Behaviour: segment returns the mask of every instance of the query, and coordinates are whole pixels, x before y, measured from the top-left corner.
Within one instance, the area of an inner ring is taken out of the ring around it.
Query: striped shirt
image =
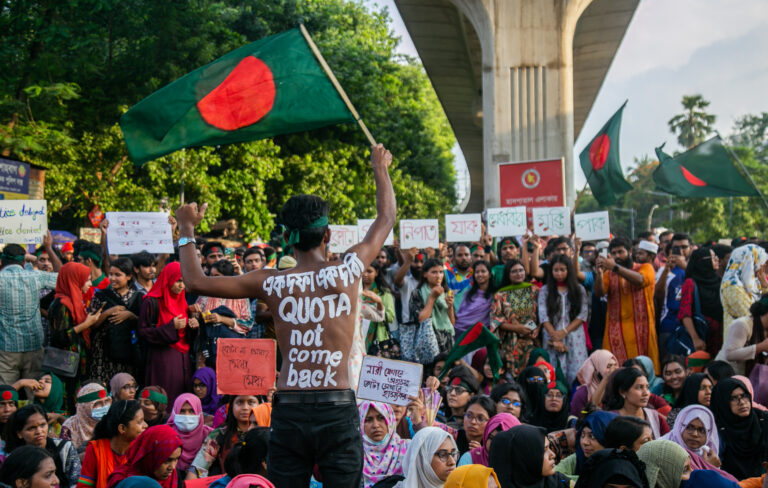
[[[9,265],[0,270],[0,351],[11,352],[26,352],[38,350],[43,347],[44,333],[41,320],[39,296],[43,288],[55,289],[58,273],[36,271],[30,267],[26,269],[18,265]]]

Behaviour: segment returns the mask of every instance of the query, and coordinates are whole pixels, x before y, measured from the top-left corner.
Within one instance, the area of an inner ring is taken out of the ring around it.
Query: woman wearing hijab
[[[395,431],[396,424],[394,412],[388,404],[377,402],[363,401],[358,405],[364,454],[363,473],[363,488],[369,488],[388,476],[399,475],[403,472],[402,464],[409,442],[401,439]]]
[[[702,405],[706,407],[710,406],[713,385],[711,380],[705,373],[693,373],[685,379],[679,396],[674,404],[674,408],[668,413],[666,418],[668,425],[672,428],[680,411],[686,407],[692,405]]]
[[[749,309],[752,304],[759,299],[761,294],[768,291],[768,280],[766,280],[765,266],[768,261],[768,253],[758,245],[752,244],[747,244],[733,250],[722,280],[720,288],[720,296],[723,309],[723,316],[724,336],[727,337],[730,325],[736,319],[749,315]]]
[[[493,469],[481,465],[474,464],[459,467],[450,474],[445,484],[445,488],[498,488],[500,484]]]
[[[192,392],[200,399],[203,411],[207,415],[214,415],[219,405],[221,398],[217,393],[216,373],[212,368],[204,367],[197,370],[192,377]]]
[[[409,444],[402,462],[404,479],[396,484],[394,488],[442,488],[451,472],[455,469],[458,458],[458,449],[452,436],[442,429],[435,427],[427,427],[418,431]]]
[[[657,388],[661,388],[664,382],[662,378],[658,377],[655,373],[653,360],[649,356],[640,355],[635,358],[642,366],[649,383],[649,388],[653,391]]]
[[[262,476],[255,474],[242,474],[232,479],[227,486],[227,488],[274,488],[274,485],[268,480]]]
[[[497,475],[501,488],[566,488],[570,486],[570,479],[555,471],[555,455],[550,446],[550,442],[544,429],[527,425],[519,425],[499,434],[494,437],[489,454],[489,467],[493,468]]]
[[[92,439],[94,430],[96,425],[99,421],[107,412],[113,400],[108,395],[106,390],[100,383],[88,383],[78,391],[76,401],[76,414],[65,421],[62,426],[61,438],[72,441],[76,449],[82,452],[85,448],[87,443]]]
[[[721,277],[717,274],[718,260],[711,248],[700,248],[691,253],[685,272],[685,278],[681,290],[681,298],[678,318],[691,336],[695,350],[705,350],[713,356],[718,353],[722,345],[723,333],[722,335],[723,307],[720,299]],[[706,339],[699,337],[694,327],[694,317],[697,307],[705,318],[709,328]]]
[[[556,381],[560,381],[567,385],[568,383],[563,372],[560,361],[556,355],[555,358],[555,362],[552,361],[549,353],[546,349],[540,348],[534,348],[530,354],[527,366],[534,366],[541,360],[554,367],[555,375],[554,377]]]
[[[138,399],[144,413],[144,419],[149,427],[168,423],[168,417],[166,414],[168,403],[168,398],[164,389],[158,386],[147,386],[141,392]]]
[[[564,384],[558,381],[553,387],[547,389],[543,401],[528,419],[529,424],[545,428],[548,434],[549,433],[567,428],[569,414],[568,391]]]
[[[115,468],[108,478],[108,488],[112,488],[125,479],[136,476],[147,476],[154,479],[164,488],[176,488],[178,484],[178,476],[175,468],[182,451],[182,442],[175,431],[169,425],[159,425],[147,429],[138,436],[128,449],[126,463]]]
[[[607,426],[617,415],[615,413],[602,411],[595,411],[586,416],[577,431],[576,436],[576,452],[567,457],[557,464],[556,471],[565,475],[573,480],[578,480],[584,466],[585,461],[594,453],[604,449],[604,437]]]
[[[491,418],[486,425],[483,434],[482,445],[469,451],[462,456],[459,462],[459,466],[470,465],[468,464],[487,466],[489,465],[488,455],[493,438],[499,433],[521,424],[517,417],[508,413],[498,413]]]
[[[643,445],[637,452],[638,458],[646,464],[646,474],[650,488],[679,488],[681,481],[688,480],[692,472],[690,456],[687,451],[677,444],[668,440],[654,440]]]
[[[112,377],[109,384],[110,388],[110,393],[114,401],[121,400],[135,400],[138,387],[138,385],[135,379],[131,374],[125,373],[119,373]]]
[[[544,398],[547,391],[547,382],[545,374],[540,368],[534,367],[527,367],[522,372],[518,380],[523,387],[528,401],[526,418],[529,418],[537,413],[544,405]]]
[[[746,386],[741,381],[731,378],[720,380],[714,387],[712,395],[711,408],[717,424],[721,441],[719,453],[723,469],[738,479],[753,477],[762,474],[762,463],[765,451],[768,446],[768,413],[751,408],[752,398]]]
[[[768,408],[756,402],[755,399],[754,392],[752,384],[750,380],[744,376],[739,375],[735,375],[731,377],[742,382],[747,388],[752,398],[752,408],[764,411],[768,411]]]
[[[596,452],[586,460],[580,476],[574,488],[603,488],[617,486],[636,488],[650,488],[645,472],[645,466],[637,457],[634,451],[619,449],[605,449]]]
[[[178,397],[174,403],[168,422],[177,433],[182,443],[182,452],[178,462],[178,468],[182,471],[186,471],[208,435],[213,429],[204,424],[204,418],[200,401],[196,396],[189,393],[184,393]]]
[[[179,262],[173,262],[165,266],[151,290],[145,295],[140,314],[138,336],[148,344],[147,372],[145,384],[162,386],[167,393],[169,402],[174,402],[176,397],[188,390],[191,382],[192,368],[189,352],[198,324],[196,319],[188,317],[188,307],[186,301]]]
[[[595,394],[600,387],[602,381],[614,370],[618,367],[618,362],[615,356],[609,351],[602,349],[598,349],[591,354],[578,371],[577,375],[577,379],[580,385],[576,390],[571,401],[571,415],[580,416],[582,411],[586,411],[588,405],[590,404],[598,406],[599,399],[595,398]]]

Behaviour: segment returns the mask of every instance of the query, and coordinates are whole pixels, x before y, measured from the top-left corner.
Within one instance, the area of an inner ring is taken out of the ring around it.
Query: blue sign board
[[[27,198],[29,192],[30,170],[30,165],[27,163],[1,158],[0,159],[0,193],[4,193],[17,194],[12,196]]]

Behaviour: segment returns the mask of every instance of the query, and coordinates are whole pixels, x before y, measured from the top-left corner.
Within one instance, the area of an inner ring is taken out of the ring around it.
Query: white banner
[[[567,207],[534,207],[532,210],[533,232],[537,235],[542,236],[567,236],[571,234],[570,215],[570,209]]]
[[[358,219],[357,225],[358,233],[358,242],[362,242],[370,227],[373,223],[375,219]],[[385,246],[390,246],[394,244],[394,229],[392,229],[386,239],[384,243]]]
[[[574,218],[575,234],[584,241],[590,241],[608,239],[610,238],[610,234],[609,215],[608,211],[600,211],[591,213],[579,214],[575,214]]]
[[[421,219],[405,220],[400,220],[400,248],[405,250],[415,247],[420,249],[430,247],[437,249],[439,248],[439,227],[437,219]]]
[[[47,200],[0,200],[0,244],[14,243],[19,244],[42,244],[43,238],[48,231],[47,214]]]
[[[357,226],[353,225],[329,225],[329,227],[331,234],[329,245],[329,250],[334,253],[342,253],[347,251],[351,247],[358,243],[357,236]]]
[[[153,253],[174,253],[172,229],[168,219],[168,214],[161,212],[106,212],[106,217],[109,222],[107,230],[107,241],[108,253],[120,255],[131,254],[142,251]]]
[[[476,242],[480,240],[482,233],[481,215],[479,214],[450,214],[445,216],[446,228],[446,242]]]
[[[409,396],[419,396],[419,390],[421,383],[423,368],[421,364],[407,362],[366,355],[363,359],[358,385],[357,398],[404,406],[410,402]]]
[[[520,206],[518,207],[490,208],[487,210],[488,232],[493,237],[518,236],[526,233],[527,229],[526,206]]]

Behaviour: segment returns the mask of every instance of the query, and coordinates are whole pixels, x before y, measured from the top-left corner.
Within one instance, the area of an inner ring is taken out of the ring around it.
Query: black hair
[[[33,415],[38,414],[47,421],[47,416],[45,411],[39,404],[30,404],[20,408],[10,416],[6,423],[5,432],[2,439],[6,442],[6,452],[11,452],[15,449],[26,444],[18,435],[23,429],[26,424]]]
[[[226,276],[235,276],[235,270],[233,264],[227,259],[222,259],[210,265],[211,269],[216,269],[221,275]]]
[[[704,369],[706,373],[715,383],[727,378],[729,378],[736,375],[735,371],[731,364],[722,360],[713,360],[706,365]]]
[[[318,219],[328,215],[330,209],[328,202],[321,198],[313,195],[296,195],[289,198],[280,211],[279,216],[280,223],[286,226],[286,237],[293,230],[299,230],[299,242],[294,247],[301,251],[305,252],[320,246],[327,230],[329,226],[325,226],[314,228],[306,228],[311,224]]]
[[[202,246],[201,253],[203,257],[205,257],[207,252],[208,251],[212,248],[217,247],[221,249],[223,254],[224,248],[224,247],[222,243],[218,241],[208,241]]]
[[[133,272],[134,265],[133,261],[129,258],[125,257],[120,257],[109,262],[109,266],[117,268],[129,278],[129,284],[134,278],[134,270]]]
[[[137,268],[144,267],[149,267],[157,264],[157,259],[155,255],[146,251],[141,251],[131,255],[130,260],[132,261],[133,267]]]
[[[760,299],[754,302],[749,308],[749,312],[752,317],[752,323],[754,324],[752,328],[753,332],[748,343],[749,345],[758,344],[766,338],[766,334],[763,327],[761,325],[761,316],[768,313],[768,293],[762,295]],[[749,375],[757,362],[764,363],[764,359],[757,354],[756,357],[747,361],[745,371],[745,375]]]
[[[668,355],[662,360],[660,371],[663,380],[664,371],[667,365],[674,363],[680,364],[684,371],[686,369],[686,365],[685,358],[679,355]],[[663,385],[663,393],[669,394],[673,394],[673,391],[668,386],[665,381]]]
[[[685,378],[680,393],[673,406],[674,408],[681,409],[690,405],[699,404],[698,396],[701,388],[701,383],[705,380],[710,381],[708,376],[704,373],[693,373]]]
[[[55,460],[51,454],[45,449],[35,446],[28,445],[20,447],[10,454],[4,461],[0,470],[0,482],[5,484],[12,488],[16,488],[16,481],[20,479],[29,480],[40,470],[42,462],[49,458]],[[63,484],[66,480],[60,480]]]
[[[654,233],[651,231],[643,231],[638,234],[638,239],[643,239],[647,240],[653,236],[654,236]]]
[[[674,232],[669,230],[668,230],[661,232],[659,235],[659,241],[661,241],[664,236],[670,235],[674,235]]]
[[[557,289],[558,285],[554,277],[553,270],[555,264],[561,264],[566,266],[567,270],[566,284],[567,288],[567,298],[569,305],[569,321],[573,321],[579,314],[581,310],[581,304],[583,296],[578,281],[572,260],[567,256],[559,254],[552,257],[549,262],[546,273],[546,283],[548,292],[546,299],[546,303],[549,321],[552,325],[557,324],[558,318],[561,314],[562,307],[560,294]]]
[[[254,254],[259,254],[263,258],[265,257],[264,252],[261,248],[255,246],[250,248],[246,249],[242,256],[244,261],[247,257],[248,257]]]
[[[503,246],[507,245],[511,245],[519,249],[520,245],[515,237],[509,236],[511,237],[505,237],[501,238],[497,244],[497,255],[501,260],[501,251]],[[506,241],[510,242],[507,244]]]
[[[646,466],[631,449],[620,449],[614,448],[598,451],[585,460],[575,488],[583,488],[602,487],[611,484],[631,485],[640,488],[650,488],[646,472]],[[630,465],[635,473],[635,477],[627,469],[626,464]]]
[[[633,367],[619,369],[613,377],[608,388],[608,398],[603,400],[606,402],[606,410],[618,410],[624,407],[624,399],[621,392],[630,390],[632,386],[638,378],[645,377],[645,374]]]
[[[494,291],[493,286],[494,280],[491,271],[491,265],[485,260],[479,260],[474,262],[471,266],[473,275],[474,276],[477,266],[485,266],[489,273],[488,288],[484,293],[485,297],[489,298],[493,297]],[[464,298],[464,300],[469,300],[479,291],[481,291],[476,282],[473,278],[471,285]]]
[[[628,252],[632,250],[633,246],[631,240],[626,237],[622,236],[615,236],[609,243],[608,248],[610,252],[613,248],[624,247]]]
[[[94,429],[93,440],[104,439],[110,439],[120,434],[118,427],[120,425],[126,426],[134,419],[136,414],[141,408],[140,402],[134,400],[121,400],[113,402],[108,411],[103,418],[99,420]]]
[[[596,243],[592,241],[582,242],[581,248],[582,252],[586,247],[596,247]]]
[[[511,391],[517,392],[521,401],[521,411],[520,415],[521,419],[525,415],[527,400],[525,391],[519,383],[515,382],[509,382],[507,383],[500,383],[493,387],[490,393],[490,397],[494,402],[498,403],[505,395]]]
[[[419,286],[420,287],[427,282],[426,277],[427,271],[435,267],[443,268],[443,263],[439,260],[434,258],[430,258],[425,261],[422,266],[421,275]]]
[[[23,266],[24,262],[17,260],[19,256],[24,257],[26,253],[25,249],[21,246],[17,244],[7,244],[2,251],[2,256],[8,256],[2,258],[2,266],[5,266],[14,264]]]
[[[223,425],[222,423],[223,430],[218,439],[218,444],[225,450],[230,449],[233,445],[233,440],[238,432],[238,422],[234,414],[234,404],[236,399],[240,396],[257,396],[255,395],[229,395],[228,397],[224,397],[224,400],[227,404],[227,412]]]
[[[466,405],[465,411],[472,405],[477,404],[485,410],[488,414],[489,418],[495,416],[497,412],[496,403],[490,396],[482,394],[478,394],[470,398],[470,399]]]
[[[86,257],[85,259],[90,259],[96,266],[100,267],[103,261],[103,249],[98,245],[89,241],[81,239],[77,239],[73,244],[74,256],[79,257],[83,252],[87,251],[96,255],[97,256],[96,260],[90,257]]]
[[[382,293],[388,293],[392,294],[393,292],[390,287],[386,280],[384,275],[384,271],[378,261],[374,260],[369,266],[373,268],[376,272],[376,277],[374,278],[374,282],[377,288]]]
[[[715,244],[711,246],[712,250],[718,258],[718,259],[722,260],[727,256],[732,253],[732,247],[727,245],[719,244]]]
[[[523,266],[525,268],[523,264],[519,259],[513,259],[507,262],[506,262],[504,266],[503,277],[501,285],[502,288],[511,285],[511,280],[509,276],[512,268],[517,265]]]
[[[630,358],[625,361],[621,365],[622,368],[627,368],[632,367],[639,368],[639,372],[640,370],[647,379],[648,375],[642,362],[636,358]]]
[[[224,463],[225,471],[229,477],[234,477],[243,474],[257,474],[264,475],[264,471],[263,464],[266,463],[270,433],[270,427],[255,427],[246,433],[243,441],[235,445],[228,455]]]
[[[616,449],[623,447],[631,450],[634,443],[642,434],[645,428],[651,428],[650,423],[646,420],[631,416],[617,416],[608,423],[605,430],[602,445],[606,448]]]
[[[693,243],[689,235],[685,233],[675,233],[672,238],[670,242],[676,241],[687,240],[689,244],[693,244]]]

